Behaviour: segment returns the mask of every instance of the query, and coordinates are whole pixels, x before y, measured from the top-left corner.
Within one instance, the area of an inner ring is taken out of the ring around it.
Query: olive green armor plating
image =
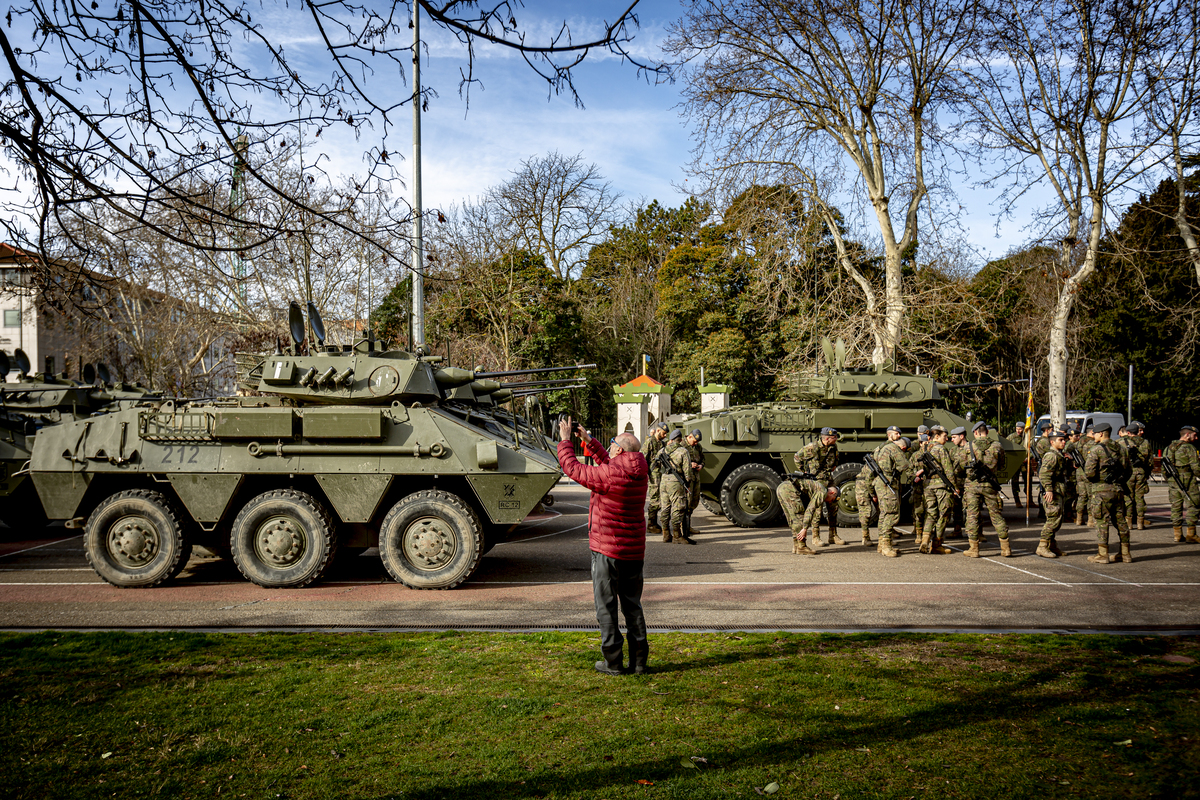
[[[831,344],[825,339],[826,363],[835,366],[825,374],[801,380],[796,390],[800,400],[740,406],[700,414],[671,417],[670,425],[688,430],[700,428],[705,444],[703,469],[700,476],[702,499],[706,507],[742,527],[773,525],[782,513],[774,492],[786,473],[804,469],[792,459],[807,444],[818,441],[822,427],[837,429],[840,463],[833,473],[832,482],[843,488],[838,507],[838,526],[850,528],[859,526],[855,493],[849,486],[863,467],[862,458],[887,441],[887,428],[897,425],[915,444],[918,426],[940,424],[948,430],[961,426],[971,429],[971,422],[947,410],[941,392],[952,387],[924,376],[893,371],[889,368],[845,369],[843,343]],[[1020,467],[1025,451],[1005,439],[1000,439],[1006,455],[997,478],[1006,482]]]
[[[546,439],[522,418],[500,408],[497,403],[542,382],[502,385],[493,378],[547,370],[489,373],[439,367],[441,358],[378,349],[369,338],[347,347],[319,346],[302,355],[293,308],[293,348],[267,355],[237,355],[239,386],[251,396],[196,402],[150,400],[45,428],[40,435],[31,462],[33,481],[49,515],[84,527],[88,558],[101,577],[117,586],[153,586],[173,576],[185,565],[192,543],[230,554],[245,577],[264,587],[300,587],[320,578],[339,549],[355,553],[376,545],[385,566],[395,579],[413,588],[451,588],[468,579],[489,547],[499,542],[544,499],[562,474]]]

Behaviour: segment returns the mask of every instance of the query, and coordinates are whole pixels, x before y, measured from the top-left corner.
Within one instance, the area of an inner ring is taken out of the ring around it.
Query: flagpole
[[[1026,483],[1025,491],[1026,495],[1025,508],[1026,512],[1025,519],[1026,526],[1030,525],[1030,505],[1031,499],[1032,477],[1030,466],[1032,462],[1032,433],[1034,421],[1033,376],[1033,371],[1031,367],[1029,375],[1029,383],[1026,414],[1025,441],[1026,457],[1025,461]]]

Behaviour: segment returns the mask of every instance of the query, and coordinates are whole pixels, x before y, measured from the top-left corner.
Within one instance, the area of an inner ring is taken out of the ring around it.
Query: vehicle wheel
[[[473,509],[456,495],[441,490],[426,490],[411,494],[397,502],[384,518],[379,535],[379,549],[384,566],[395,580],[413,589],[449,589],[461,584],[476,570],[483,553],[483,526]]]
[[[701,495],[700,501],[703,506],[711,513],[718,516],[724,516],[724,512],[719,502],[717,501]]]
[[[836,467],[832,474],[832,481],[841,491],[838,504],[837,524],[839,528],[857,529],[860,525],[857,500],[855,492],[855,482],[864,465],[857,462],[847,462]],[[878,508],[873,508],[871,514],[871,525],[875,524],[878,517]]]
[[[333,560],[336,547],[333,519],[328,510],[308,493],[290,489],[268,491],[250,500],[240,511],[234,521],[231,534],[232,557],[240,572],[251,582],[266,588],[292,588],[305,586],[321,577]]]
[[[97,574],[108,583],[121,588],[139,588],[155,586],[178,574],[186,564],[190,554],[190,545],[184,538],[180,512],[162,493],[146,490],[129,490],[107,497],[92,513],[85,524],[84,541],[86,557]]]
[[[763,527],[773,525],[779,518],[782,512],[776,496],[776,489],[783,479],[777,471],[768,466],[757,463],[750,463],[738,467],[731,472],[722,485],[721,492],[721,507],[724,514],[730,521],[741,527]]]

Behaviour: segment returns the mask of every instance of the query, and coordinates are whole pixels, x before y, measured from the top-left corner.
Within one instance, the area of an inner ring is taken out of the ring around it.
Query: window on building
[[[10,310],[4,310],[4,327],[21,327],[21,315],[19,310]]]

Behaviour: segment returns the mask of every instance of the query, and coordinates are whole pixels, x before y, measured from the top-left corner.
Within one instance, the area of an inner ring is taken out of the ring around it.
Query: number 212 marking
[[[196,464],[200,450],[199,445],[181,445],[175,446],[167,445],[162,463],[167,464],[173,463],[182,464]],[[175,460],[171,461],[174,453]]]

